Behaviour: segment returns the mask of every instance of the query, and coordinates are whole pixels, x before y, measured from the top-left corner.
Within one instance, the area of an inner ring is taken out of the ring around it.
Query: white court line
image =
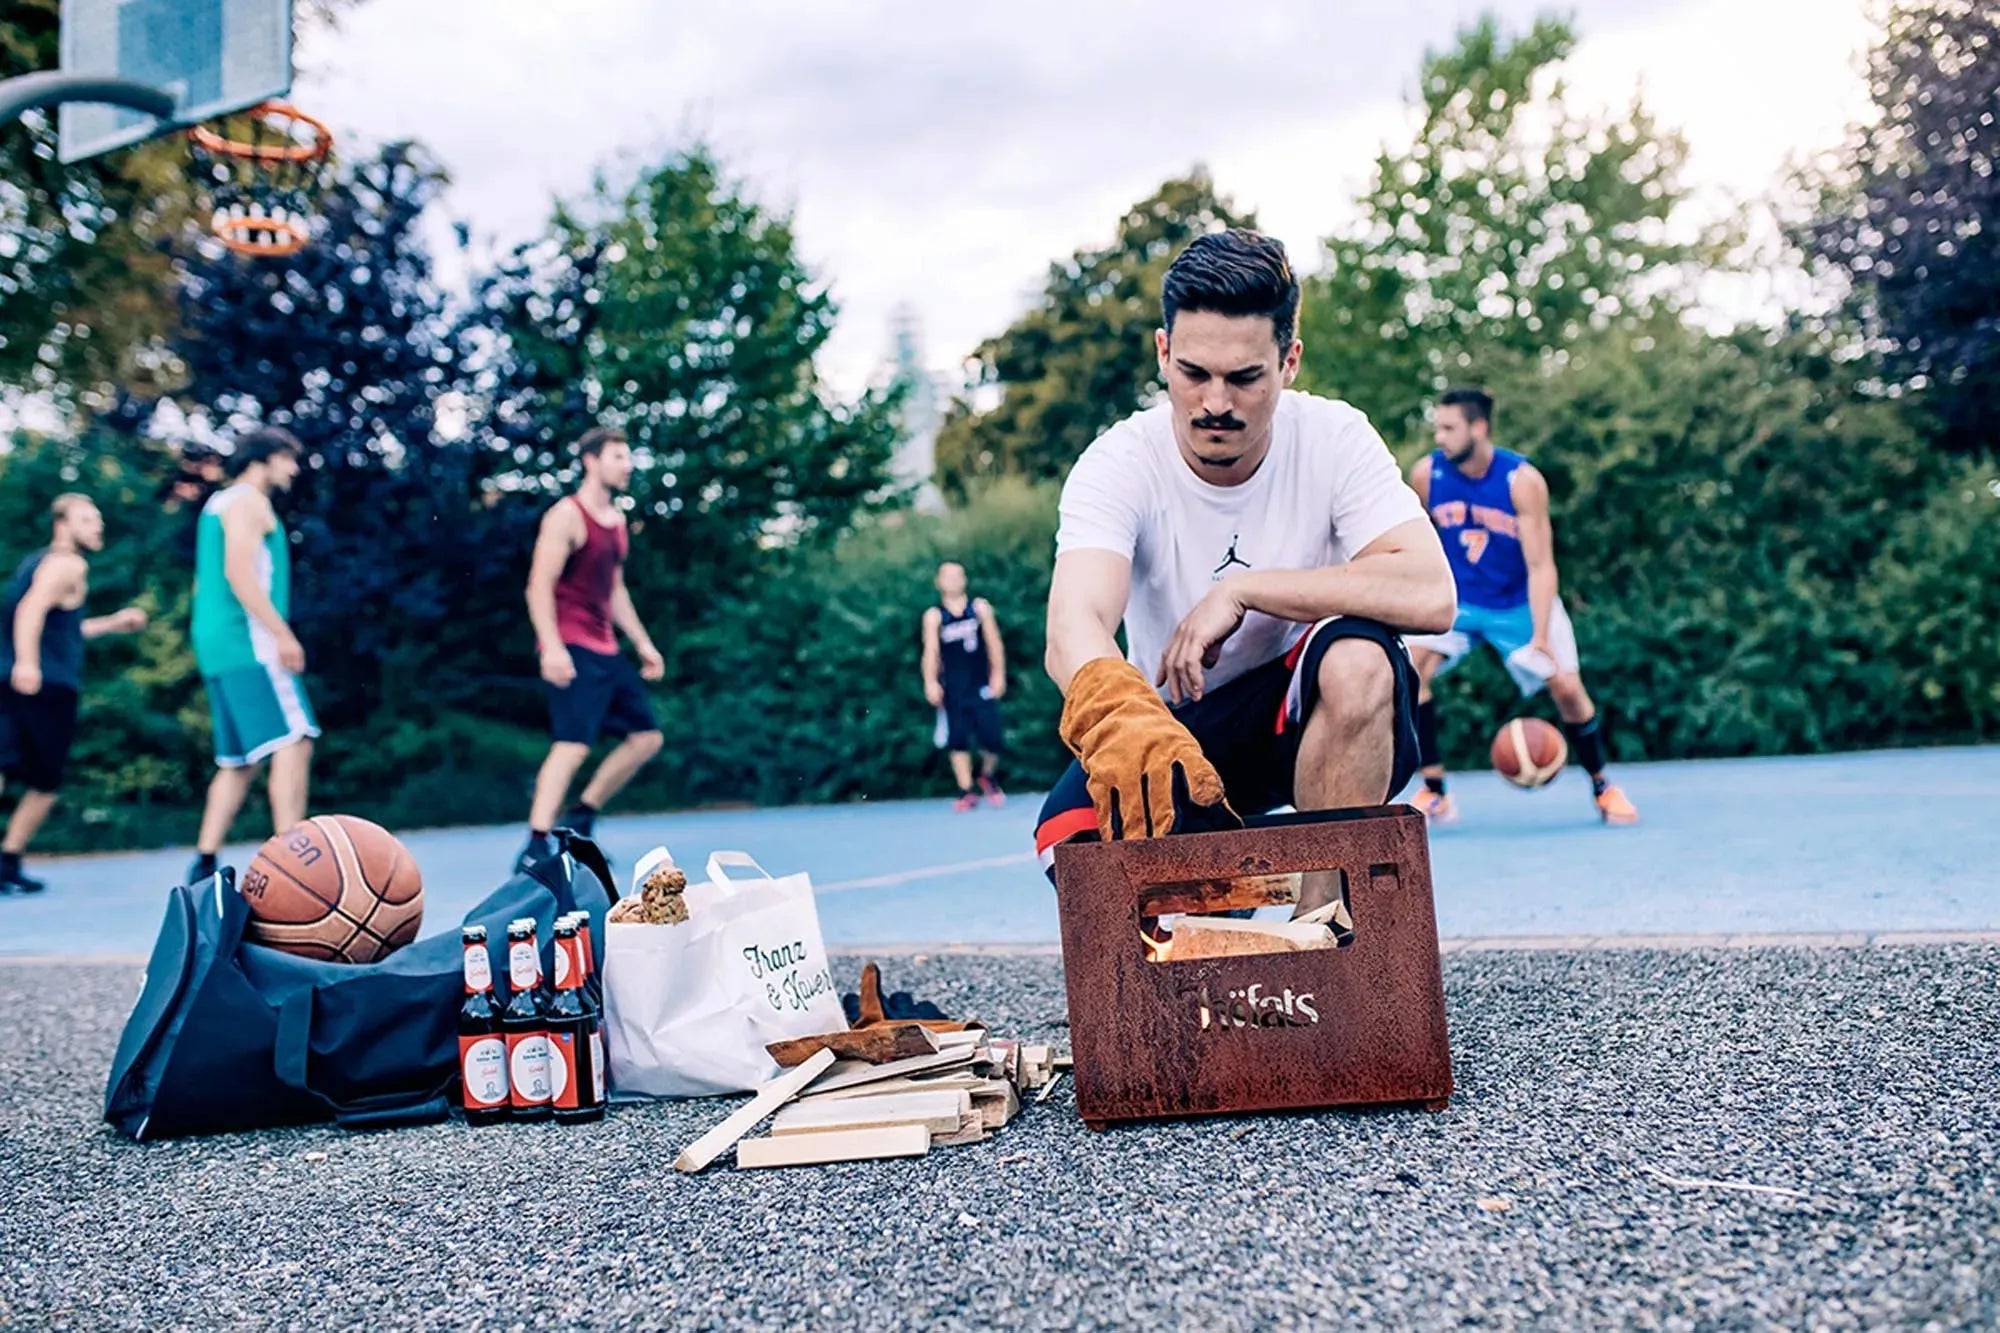
[[[1034,863],[1036,859],[1035,852],[1030,851],[970,861],[929,866],[889,874],[813,885],[815,892],[820,894],[890,886],[962,872]]]

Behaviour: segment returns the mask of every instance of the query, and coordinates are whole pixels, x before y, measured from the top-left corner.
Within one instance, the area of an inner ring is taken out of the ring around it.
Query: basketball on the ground
[[[1558,728],[1539,718],[1515,718],[1504,724],[1492,741],[1491,758],[1494,769],[1511,784],[1528,789],[1538,788],[1553,780],[1567,762],[1568,750],[1566,739]]]
[[[361,964],[375,961],[416,938],[422,921],[422,878],[412,855],[396,837],[372,822],[346,815],[314,816],[265,842],[238,882],[249,909],[246,939],[308,958]]]

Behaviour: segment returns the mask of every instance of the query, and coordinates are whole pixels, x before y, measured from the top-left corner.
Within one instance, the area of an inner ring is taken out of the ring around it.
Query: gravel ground
[[[723,1113],[715,1103],[621,1109],[603,1124],[577,1129],[445,1126],[366,1137],[317,1128],[135,1147],[98,1122],[102,1078],[137,975],[115,965],[0,964],[0,1240],[0,1324],[24,1327],[827,1327],[1452,1325],[1576,1327],[1994,1327],[2000,1307],[2000,947],[1961,948],[1464,954],[1446,960],[1458,1093],[1449,1111],[1298,1115],[1085,1131],[1063,1089],[989,1142],[907,1162],[680,1177],[669,1166],[677,1150]],[[1029,1038],[1064,1040],[1060,963],[1044,956],[895,959],[888,980]],[[1668,1183],[1652,1172],[1797,1192],[1793,1194]]]

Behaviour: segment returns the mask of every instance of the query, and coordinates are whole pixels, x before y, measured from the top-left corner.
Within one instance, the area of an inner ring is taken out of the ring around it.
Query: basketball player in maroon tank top
[[[541,677],[547,683],[553,743],[537,777],[527,844],[517,861],[517,870],[555,849],[551,831],[559,825],[591,835],[597,813],[661,747],[663,738],[643,682],[662,679],[665,665],[638,616],[623,581],[622,568],[628,546],[626,523],[614,497],[628,486],[633,460],[625,435],[613,428],[596,428],[583,435],[576,445],[585,476],[577,491],[546,511],[534,551],[526,597],[539,651]],[[563,814],[562,806],[572,782],[601,735],[623,738],[599,765],[576,805]],[[619,651],[616,634],[621,629],[640,657],[638,670]]]

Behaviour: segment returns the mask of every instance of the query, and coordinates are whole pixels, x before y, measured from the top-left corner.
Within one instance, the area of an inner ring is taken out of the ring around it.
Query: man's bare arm
[[[990,604],[983,599],[978,599],[975,604],[990,665],[989,687],[996,698],[1004,692],[1005,674],[1005,651],[996,616]]]
[[[1431,454],[1425,454],[1412,465],[1409,472],[1409,485],[1418,498],[1420,503],[1428,510],[1429,491],[1433,467],[1433,460]]]
[[[610,608],[611,617],[617,628],[622,631],[630,642],[643,653],[657,651],[637,612],[620,568],[615,578]]]
[[[259,550],[276,521],[268,499],[253,491],[224,511],[221,520],[225,543],[224,568],[227,585],[247,614],[262,624],[281,642],[293,638],[290,627],[279,613],[257,574],[256,563]]]
[[[1242,608],[1306,624],[1337,614],[1377,619],[1400,630],[1428,633],[1448,632],[1456,615],[1456,587],[1437,534],[1429,519],[1411,519],[1383,533],[1344,565],[1310,570],[1247,571],[1225,580]]]
[[[926,697],[934,701],[942,697],[940,632],[941,628],[941,612],[935,607],[925,609],[921,620],[922,642],[921,671]]]
[[[146,612],[135,604],[109,615],[85,618],[80,627],[83,637],[87,640],[113,635],[136,633],[145,628],[149,622]]]
[[[573,550],[581,543],[580,516],[574,512],[574,506],[565,502],[552,507],[542,520],[533,552],[525,596],[528,610],[539,650],[545,653],[563,647],[557,616],[554,588]]]
[[[1111,551],[1079,548],[1057,557],[1049,599],[1045,664],[1049,676],[1065,695],[1076,672],[1085,664],[1098,658],[1122,656],[1115,638],[1129,599],[1132,565],[1130,559]]]
[[[1524,464],[1515,471],[1510,480],[1510,491],[1515,507],[1519,538],[1527,571],[1533,642],[1544,647],[1559,584],[1558,571],[1554,553],[1549,493],[1545,477],[1531,465]]]

